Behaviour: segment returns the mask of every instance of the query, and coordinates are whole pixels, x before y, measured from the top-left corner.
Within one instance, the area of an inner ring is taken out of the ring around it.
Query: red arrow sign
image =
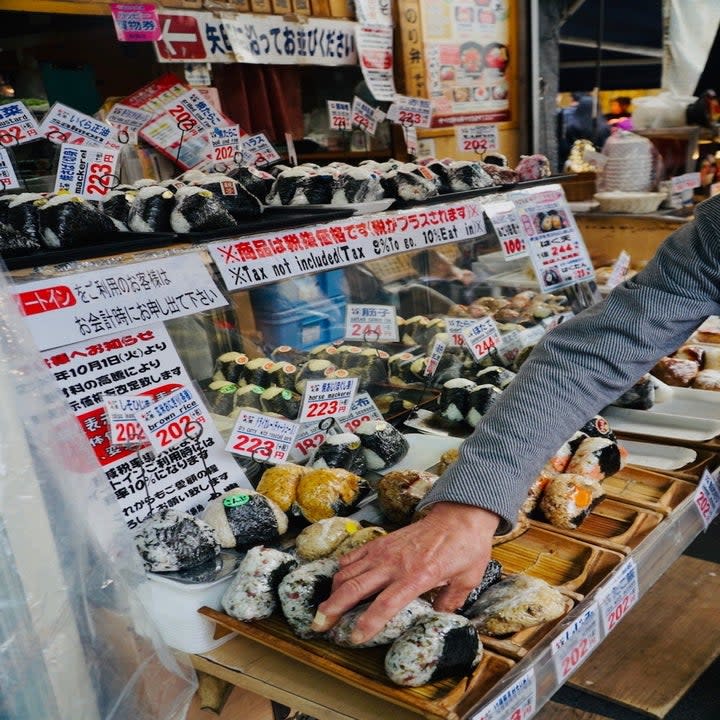
[[[162,31],[162,37],[155,43],[160,56],[168,60],[191,60],[200,61],[207,60],[207,54],[202,37],[202,32],[195,18],[191,16],[179,15],[167,15],[159,14]]]

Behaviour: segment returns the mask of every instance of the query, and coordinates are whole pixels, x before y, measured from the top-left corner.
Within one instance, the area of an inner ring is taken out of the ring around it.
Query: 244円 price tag
[[[600,608],[604,633],[608,635],[639,599],[639,589],[636,563],[633,558],[628,558],[610,580],[608,586],[601,588],[598,592],[597,600]]]
[[[502,342],[501,337],[493,318],[489,317],[485,317],[475,321],[473,325],[464,329],[463,334],[465,344],[474,356],[476,360],[480,360],[489,353],[497,348]]]
[[[297,423],[288,420],[246,410],[241,410],[226,446],[227,451],[240,456],[249,458],[259,462],[282,463],[287,461],[300,427]]]
[[[360,340],[367,342],[374,342],[387,341],[396,342],[400,339],[395,306],[382,305],[348,304],[346,311],[346,320],[345,339]]]
[[[328,418],[343,418],[349,414],[358,384],[358,378],[349,378],[343,378],[307,381],[300,414],[298,420],[302,422],[321,420]]]

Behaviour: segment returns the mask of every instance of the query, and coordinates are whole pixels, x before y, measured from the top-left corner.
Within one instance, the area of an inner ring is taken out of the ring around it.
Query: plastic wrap
[[[186,656],[175,654],[164,645],[139,600],[137,590],[144,578],[141,562],[115,500],[80,427],[48,373],[16,307],[7,275],[0,274],[0,441],[0,715],[17,720],[128,720],[183,720],[197,684]]]

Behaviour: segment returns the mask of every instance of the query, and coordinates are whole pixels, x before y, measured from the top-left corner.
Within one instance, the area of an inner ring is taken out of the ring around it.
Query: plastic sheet
[[[19,720],[183,720],[197,684],[186,656],[174,654],[160,639],[138,598],[137,589],[144,577],[140,558],[104,477],[76,420],[44,366],[12,298],[12,286],[4,273],[0,276],[0,514],[0,718]]]

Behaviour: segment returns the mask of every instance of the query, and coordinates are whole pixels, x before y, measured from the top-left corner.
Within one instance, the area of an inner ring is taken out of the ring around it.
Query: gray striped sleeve
[[[474,505],[488,509],[503,518],[497,532],[506,532],[514,521],[529,487],[549,457],[582,425],[639,379],[658,359],[678,348],[707,316],[720,313],[720,196],[699,204],[694,220],[671,235],[641,273],[617,287],[606,299],[548,333],[523,366],[515,379],[461,447],[459,460],[439,480],[420,506],[442,501]]]

